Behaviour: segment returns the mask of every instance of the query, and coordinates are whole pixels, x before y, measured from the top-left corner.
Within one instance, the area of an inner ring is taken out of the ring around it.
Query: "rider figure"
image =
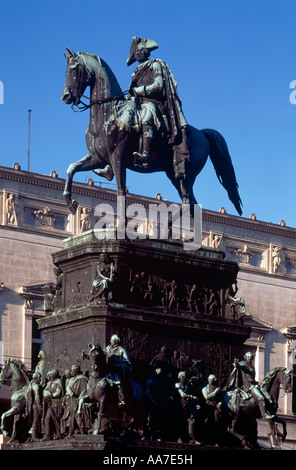
[[[251,352],[247,352],[244,356],[244,361],[239,362],[236,358],[234,361],[234,369],[230,377],[228,382],[228,386],[234,386],[242,390],[254,398],[258,404],[262,418],[267,419],[271,419],[275,417],[266,411],[265,398],[258,387],[255,378],[255,369],[252,363],[254,358],[253,354]]]
[[[133,37],[130,49],[130,54],[126,64],[129,66],[136,61],[139,62],[139,66],[134,71],[129,89],[129,94],[128,99],[134,97],[140,106],[140,121],[142,126],[143,146],[143,152],[134,152],[135,160],[135,165],[148,168],[152,144],[155,132],[164,129],[164,133],[168,138],[168,143],[174,147],[174,159],[176,166],[189,158],[187,146],[186,131],[187,123],[182,110],[181,101],[177,92],[177,83],[168,65],[159,59],[149,59],[150,53],[159,47],[155,41],[138,37]]]

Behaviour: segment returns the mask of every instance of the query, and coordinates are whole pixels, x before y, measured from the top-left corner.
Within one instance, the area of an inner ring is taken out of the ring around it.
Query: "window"
[[[32,340],[31,361],[31,366],[33,371],[39,361],[38,355],[41,349],[43,349],[44,339],[44,334],[38,329],[37,318],[39,317],[33,317],[32,320]]]

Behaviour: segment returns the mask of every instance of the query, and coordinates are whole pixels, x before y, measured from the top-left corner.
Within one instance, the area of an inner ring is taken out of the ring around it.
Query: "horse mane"
[[[269,388],[268,387],[271,381],[275,378],[276,374],[280,371],[284,371],[287,369],[284,367],[275,367],[275,368],[268,372],[261,383],[261,387],[265,388]]]
[[[12,362],[20,371],[25,378],[27,382],[28,384],[29,382],[29,378],[27,369],[25,365],[21,360],[15,359],[11,359],[10,362]]]
[[[100,65],[102,65],[102,61],[100,57],[97,55],[92,53],[81,51],[77,52],[77,55],[84,55],[89,56],[95,59],[99,62]]]
[[[89,68],[87,64],[84,59],[84,56],[89,57],[90,57],[96,60],[99,66],[103,68],[109,79],[110,85],[112,89],[111,93],[114,94],[121,93],[121,88],[116,77],[108,64],[101,58],[97,55],[92,53],[80,51],[81,52],[77,52],[78,57],[83,59],[84,64],[90,74]]]

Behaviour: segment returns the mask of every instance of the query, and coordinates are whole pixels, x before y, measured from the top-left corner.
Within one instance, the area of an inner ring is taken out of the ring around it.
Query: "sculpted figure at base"
[[[1,429],[4,437],[10,436],[9,445],[16,439],[20,443],[38,440],[44,434],[43,440],[60,439],[73,436],[73,422],[75,430],[86,431],[95,435],[106,432],[108,436],[123,436],[141,439],[144,429],[144,438],[159,439],[170,442],[187,442],[189,434],[190,443],[194,445],[198,443],[228,445],[228,437],[231,430],[231,441],[237,447],[237,439],[249,448],[257,448],[257,419],[261,416],[267,419],[266,423],[272,447],[279,446],[279,439],[284,440],[287,434],[286,423],[281,417],[276,415],[280,390],[286,393],[293,391],[293,371],[282,367],[277,367],[267,373],[260,385],[255,382],[255,370],[252,364],[253,358],[252,353],[247,353],[243,361],[234,361],[235,366],[226,389],[220,390],[216,385],[215,374],[210,374],[206,386],[205,375],[199,365],[202,360],[192,360],[183,352],[175,352],[170,363],[171,367],[166,371],[168,353],[164,347],[154,359],[137,361],[132,365],[128,353],[120,344],[119,336],[115,334],[111,338],[105,354],[98,343],[91,343],[89,353],[90,367],[87,381],[77,366],[72,366],[70,371],[65,370],[65,388],[57,370],[50,370],[47,374],[47,383],[43,392],[43,403],[41,399],[42,388],[40,373],[34,372],[31,382],[23,362],[16,360],[6,360],[0,374],[0,383],[10,381],[12,390],[11,409],[1,415]],[[11,432],[5,425],[8,417],[14,417],[14,427]],[[180,373],[180,358],[183,354],[186,360],[182,364],[188,364]],[[151,364],[164,366],[165,372],[159,367],[153,370]],[[119,402],[124,408],[118,408],[117,385],[119,389]],[[279,432],[277,424],[283,425],[283,433]],[[266,398],[266,409],[262,397]],[[80,410],[76,408],[79,401]],[[210,419],[212,426],[208,426]],[[84,405],[86,410],[82,411]]]
[[[238,388],[245,392],[245,399],[249,396],[253,397],[258,404],[262,418],[269,420],[275,417],[266,411],[265,398],[260,390],[256,381],[255,380],[255,369],[253,365],[254,356],[251,352],[247,352],[244,357],[244,360],[240,362],[238,359],[235,359],[233,364],[234,368],[229,378],[228,387],[232,387],[233,386]],[[270,401],[272,404],[272,400],[270,396]]]
[[[112,382],[118,386],[118,400],[119,398],[118,406],[123,408],[126,404],[126,389],[130,382],[130,376],[132,368],[130,360],[128,355],[126,351],[120,344],[120,339],[115,333],[110,340],[110,344],[106,348],[106,355],[108,372],[107,377]]]
[[[39,361],[37,364],[35,369],[35,373],[40,374],[40,382],[42,387],[46,386],[45,385],[45,378],[46,380],[45,373],[45,352],[42,350],[40,350],[38,355]]]
[[[172,392],[173,381],[171,375],[167,373],[167,368],[164,372],[159,366],[153,372],[151,376],[146,383],[146,393],[148,402],[147,421],[144,427],[144,434],[143,439],[147,439],[151,438],[152,440],[165,441],[170,432],[172,431],[171,420],[175,413]]]
[[[202,389],[202,393],[206,403],[206,410],[207,427],[210,432],[212,441],[216,444],[218,443],[218,428],[220,415],[222,407],[221,397],[221,393],[220,388],[216,386],[217,377],[211,373],[208,377],[208,384]]]
[[[61,438],[60,421],[63,412],[62,406],[63,388],[61,379],[60,379],[58,371],[54,369],[48,372],[47,375],[48,382],[44,390],[43,395],[43,422],[45,430],[45,433],[42,440],[50,440],[52,437],[57,438]]]
[[[87,395],[87,387],[88,379],[82,373],[80,369],[77,365],[72,365],[70,372],[70,377],[67,382],[66,386],[66,390],[65,397],[67,401],[67,406],[69,410],[69,414],[68,427],[69,425],[68,436],[70,437],[74,435],[75,427],[76,423],[83,433],[83,427],[80,418],[78,421],[76,420],[77,412],[79,404],[79,400]]]
[[[190,443],[200,445],[200,442],[196,441],[195,436],[195,429],[196,417],[197,413],[200,409],[199,400],[194,394],[193,396],[194,391],[192,382],[187,378],[186,372],[182,371],[178,375],[179,382],[177,382],[175,386],[179,394],[181,401],[181,405],[187,420],[188,424],[188,431],[190,439]]]
[[[42,378],[41,373],[35,372],[32,377],[32,381],[30,382],[30,386],[28,392],[27,403],[27,407],[29,418],[32,424],[29,434],[31,434],[31,441],[38,441],[41,437],[41,425],[42,413],[43,387],[41,384]]]

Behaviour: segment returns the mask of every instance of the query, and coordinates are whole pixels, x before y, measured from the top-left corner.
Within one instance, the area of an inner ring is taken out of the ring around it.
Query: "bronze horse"
[[[275,418],[267,420],[269,431],[268,436],[270,440],[271,447],[275,448],[279,448],[279,435],[284,442],[287,434],[285,421],[276,415],[280,389],[283,388],[284,392],[288,393],[292,392],[293,371],[282,367],[276,367],[266,374],[265,378],[258,386],[262,393],[266,397],[266,408]],[[253,448],[257,446],[257,423],[256,419],[261,417],[258,405],[252,397],[242,396],[240,389],[235,387],[223,392],[223,401],[227,406],[231,414],[234,418],[231,428],[234,434],[241,439],[244,443]],[[281,424],[283,429],[282,433],[278,432],[277,423]],[[269,395],[273,401],[271,404],[268,399]]]
[[[94,435],[116,429],[120,434],[125,435],[128,431],[137,430],[138,421],[140,416],[139,412],[145,405],[144,389],[140,382],[131,378],[130,383],[126,384],[127,392],[127,400],[126,407],[122,408],[118,407],[118,385],[108,378],[108,373],[105,354],[99,344],[94,343],[89,345],[89,354],[83,352],[83,356],[90,360],[90,370],[89,379],[87,387],[87,395],[80,399],[77,413],[80,424],[80,429],[83,429],[83,407],[84,403],[92,403],[96,405],[97,413],[97,417],[93,431]]]
[[[196,177],[202,170],[209,156],[214,166],[218,179],[227,192],[238,213],[242,215],[242,205],[238,190],[238,186],[232,162],[225,139],[220,133],[212,129],[199,130],[189,125],[186,130],[190,156],[185,172],[185,178],[176,177],[173,161],[173,149],[168,143],[167,139],[162,136],[156,137],[154,147],[149,164],[149,168],[142,168],[135,166],[133,153],[139,149],[140,135],[133,127],[132,123],[119,124],[120,115],[132,116],[134,111],[132,107],[133,101],[125,98],[116,78],[108,65],[99,57],[93,54],[82,52],[75,53],[67,48],[68,54],[64,54],[67,60],[66,81],[61,99],[67,104],[81,106],[86,88],[90,86],[90,104],[81,109],[90,109],[90,118],[89,125],[86,131],[86,142],[89,152],[84,158],[69,165],[64,191],[64,196],[71,212],[75,213],[78,205],[76,201],[72,199],[72,183],[75,173],[85,171],[91,171],[110,180],[115,176],[118,196],[124,196],[126,192],[126,169],[143,173],[164,172],[177,190],[183,204],[189,204],[193,214],[193,206],[197,203],[193,191],[193,187]]]
[[[9,433],[6,427],[6,421],[8,417],[13,416],[14,418],[12,434],[8,442],[13,442],[18,436],[18,423],[21,417],[26,412],[27,396],[30,382],[25,365],[21,361],[13,359],[8,359],[3,366],[0,376],[0,384],[6,381],[11,381],[12,394],[11,399],[11,408],[2,414],[1,419],[1,429],[4,436],[8,436]]]

